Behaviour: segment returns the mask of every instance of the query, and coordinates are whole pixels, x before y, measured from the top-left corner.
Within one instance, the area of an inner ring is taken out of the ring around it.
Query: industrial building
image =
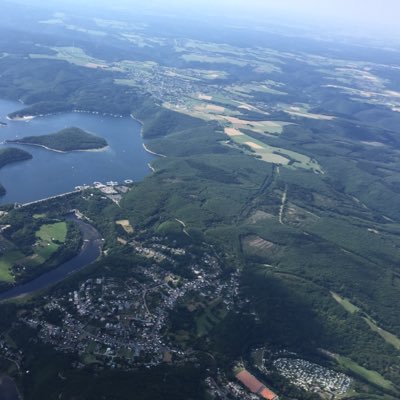
[[[255,377],[246,370],[241,370],[236,376],[237,379],[253,393],[257,394],[262,398],[268,400],[279,400],[278,395],[273,392],[269,389],[261,382]]]

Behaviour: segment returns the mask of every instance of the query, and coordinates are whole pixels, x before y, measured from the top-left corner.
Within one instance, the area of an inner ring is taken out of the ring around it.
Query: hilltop
[[[48,149],[64,152],[82,150],[92,150],[105,148],[108,145],[105,139],[98,137],[79,128],[75,127],[70,127],[51,134],[39,136],[30,136],[15,140],[8,140],[7,143],[14,143],[32,145],[41,146]]]

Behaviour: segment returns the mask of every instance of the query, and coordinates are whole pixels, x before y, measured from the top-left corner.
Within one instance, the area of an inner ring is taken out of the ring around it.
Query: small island
[[[109,146],[105,139],[98,137],[79,128],[75,127],[70,127],[54,133],[46,135],[25,137],[21,139],[11,140],[7,140],[7,143],[13,143],[38,146],[43,147],[50,150],[62,152],[77,151],[99,150]]]
[[[8,124],[1,121],[0,122],[0,127],[6,127],[7,125]]]

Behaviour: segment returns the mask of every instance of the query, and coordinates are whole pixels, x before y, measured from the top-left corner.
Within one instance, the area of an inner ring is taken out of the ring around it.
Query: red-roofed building
[[[258,394],[265,399],[270,400],[279,400],[279,398],[275,393],[268,389],[269,388],[264,387],[260,393]]]
[[[275,393],[270,390],[261,382],[255,377],[246,370],[243,370],[237,374],[236,377],[238,380],[252,392],[267,400],[279,400],[279,397]]]
[[[263,389],[264,385],[256,378],[246,370],[243,370],[236,375],[236,378],[252,392],[254,393],[258,393],[259,391]]]

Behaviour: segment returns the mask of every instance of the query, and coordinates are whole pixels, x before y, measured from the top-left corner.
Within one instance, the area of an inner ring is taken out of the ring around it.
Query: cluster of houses
[[[153,265],[144,267],[137,265],[131,275],[128,270],[124,278],[102,276],[85,280],[78,285],[75,290],[47,297],[45,305],[34,309],[24,322],[39,330],[39,336],[43,342],[52,344],[55,348],[63,352],[79,354],[83,364],[88,362],[113,368],[131,369],[140,366],[152,366],[168,360],[173,361],[180,360],[186,356],[179,348],[174,347],[165,334],[170,313],[181,299],[188,295],[197,295],[203,298],[220,298],[225,308],[231,308],[238,293],[238,276],[233,274],[231,278],[221,279],[221,266],[214,256],[206,254],[188,266],[192,273],[192,278],[182,277],[159,266],[160,262],[167,260],[173,265],[175,259],[185,255],[187,250],[166,246],[157,240],[140,247],[144,255],[152,256]],[[48,320],[47,316],[50,311],[59,315],[58,321]],[[139,243],[135,242],[135,246],[139,249]]]
[[[280,374],[289,380],[293,384],[304,389],[304,390],[312,392],[330,394],[336,397],[343,395],[349,390],[352,382],[351,378],[344,374],[321,366],[302,359],[292,358],[278,358],[273,364]]]

